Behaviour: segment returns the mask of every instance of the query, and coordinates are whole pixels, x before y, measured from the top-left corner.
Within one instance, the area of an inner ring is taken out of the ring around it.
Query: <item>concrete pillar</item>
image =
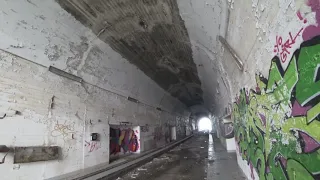
[[[172,127],[171,128],[171,141],[175,141],[177,138],[176,131],[176,127],[174,126]]]

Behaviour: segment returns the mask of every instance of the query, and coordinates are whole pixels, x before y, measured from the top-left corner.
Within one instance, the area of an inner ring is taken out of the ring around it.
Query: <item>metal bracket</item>
[[[229,51],[233,57],[236,61],[236,63],[239,69],[242,71],[244,70],[243,65],[244,67],[243,63],[240,58],[234,50],[229,44],[226,40],[226,39],[221,36],[219,36],[219,40]]]

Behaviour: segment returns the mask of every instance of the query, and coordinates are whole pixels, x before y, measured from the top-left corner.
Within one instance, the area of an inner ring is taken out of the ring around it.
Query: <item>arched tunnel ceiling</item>
[[[83,24],[88,27],[103,41],[110,45],[116,51],[130,62],[135,65],[164,89],[189,107],[198,104],[203,104],[203,92],[201,88],[201,83],[199,79],[196,65],[193,60],[191,44],[187,30],[183,21],[180,16],[178,6],[176,0],[56,0],[61,6]]]

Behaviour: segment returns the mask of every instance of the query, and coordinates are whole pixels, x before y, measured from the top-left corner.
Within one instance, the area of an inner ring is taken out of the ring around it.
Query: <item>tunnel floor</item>
[[[239,180],[246,179],[237,165],[235,153],[227,153],[224,148],[218,140],[214,140],[211,135],[195,135],[195,136],[166,153],[139,167],[122,176],[114,179],[119,180],[133,180],[131,179],[140,180],[198,180],[202,179],[213,180]]]

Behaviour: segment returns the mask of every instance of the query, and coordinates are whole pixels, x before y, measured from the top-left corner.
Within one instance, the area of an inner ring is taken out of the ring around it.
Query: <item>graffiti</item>
[[[137,137],[135,133],[132,129],[122,129],[124,130],[110,128],[110,154],[113,155],[111,154],[115,155],[122,151],[125,153],[130,152],[137,152],[139,148],[139,143]]]
[[[51,132],[51,136],[54,137],[62,137],[64,141],[68,139],[68,138],[73,139],[73,138],[75,131],[75,123],[73,123],[67,124],[66,122],[62,124],[61,124],[58,122],[57,121],[52,131]]]
[[[91,142],[85,141],[85,147],[89,148],[88,149],[88,153],[89,151],[90,153],[101,148],[101,142],[97,142],[95,141]]]
[[[255,90],[242,89],[239,96],[233,106],[233,110],[232,117],[234,121],[235,131],[235,136],[239,152],[243,160],[246,160],[251,170],[251,176],[254,180],[253,170],[255,169],[258,175],[260,180],[303,180],[320,179],[320,96],[320,35],[301,44],[300,48],[294,52],[286,70],[282,70],[281,59],[274,57],[270,66],[268,80],[261,75],[256,75],[256,80],[257,86]]]
[[[229,139],[234,137],[234,127],[232,122],[229,122],[225,123],[222,121],[218,124],[220,124],[220,128],[222,136],[225,138]]]
[[[154,132],[153,136],[154,134],[154,140],[158,140],[158,141],[162,139],[163,137],[162,127],[155,127]]]
[[[307,27],[305,29],[302,36],[304,41],[309,40],[318,35],[320,35],[320,4],[319,0],[308,0],[306,5],[310,7],[312,12],[315,12],[316,24],[317,25],[310,25]],[[301,13],[299,10],[298,13],[300,12],[301,15]]]
[[[277,55],[279,55],[282,62],[282,63],[286,62],[289,54],[290,56],[290,51],[289,51],[296,42],[297,37],[300,36],[300,35],[303,30],[303,28],[301,28],[296,35],[293,36],[291,32],[289,32],[289,38],[284,42],[283,38],[280,36],[276,36],[276,45],[274,47],[274,52],[279,54]]]
[[[306,20],[308,19],[303,18],[300,10],[298,11],[297,12],[297,16],[301,22],[302,20],[305,25],[308,21]]]
[[[149,132],[149,125],[147,123],[145,126],[141,126],[141,132]]]

